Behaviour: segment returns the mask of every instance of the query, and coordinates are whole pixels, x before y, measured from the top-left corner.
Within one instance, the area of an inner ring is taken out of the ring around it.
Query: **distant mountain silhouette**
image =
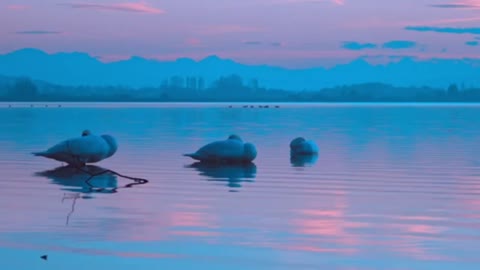
[[[264,65],[245,65],[215,56],[211,56],[199,61],[186,58],[181,58],[174,61],[161,61],[145,59],[140,57],[133,57],[127,60],[108,63],[104,63],[84,53],[64,53],[48,54],[38,49],[22,49],[0,56],[0,74],[7,76],[23,76],[56,84],[73,86],[77,85],[96,86],[157,87],[172,76],[193,77],[203,77],[207,86],[223,75],[237,74],[247,81],[257,78],[261,87],[290,90],[317,90],[322,88],[375,82],[407,87],[412,86],[424,86],[445,88],[452,83],[461,83],[469,86],[480,85],[480,60],[465,59],[459,60],[449,59],[418,60],[406,57],[398,61],[382,65],[373,65],[361,58],[355,60],[347,64],[338,65],[332,68],[289,69]]]

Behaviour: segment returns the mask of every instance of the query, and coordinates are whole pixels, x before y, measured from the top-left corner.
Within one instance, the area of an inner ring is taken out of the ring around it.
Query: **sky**
[[[288,67],[306,67],[331,65],[348,62],[359,57],[374,59],[393,59],[400,56],[412,56],[424,59],[437,58],[480,58],[480,0],[244,0],[169,0],[130,1],[124,0],[0,0],[0,54],[24,48],[38,48],[49,53],[78,51],[85,52],[106,62],[138,56],[162,60],[170,60],[186,57],[198,60],[213,55],[248,64],[264,64]]]

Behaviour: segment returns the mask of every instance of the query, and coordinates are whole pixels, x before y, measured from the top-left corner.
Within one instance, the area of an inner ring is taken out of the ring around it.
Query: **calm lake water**
[[[279,108],[242,108],[243,104],[191,104],[66,104],[14,104],[0,103],[0,269],[70,269],[323,269],[356,270],[389,269],[480,269],[480,105],[356,104],[323,105],[281,104]],[[100,192],[92,191],[85,182],[89,175],[59,167],[61,162],[31,156],[29,152],[43,150],[64,139],[79,136],[84,128],[98,134],[109,133],[119,141],[119,150],[114,156],[95,165],[127,175],[149,179],[148,183],[124,188],[133,181],[109,174],[95,177],[91,184],[105,189]],[[191,166],[194,161],[180,154],[191,152],[212,141],[224,139],[234,133],[257,145],[258,155],[252,166],[209,167]],[[321,149],[318,159],[291,162],[289,155],[289,143],[296,135],[315,140]],[[48,254],[48,261],[39,258]]]

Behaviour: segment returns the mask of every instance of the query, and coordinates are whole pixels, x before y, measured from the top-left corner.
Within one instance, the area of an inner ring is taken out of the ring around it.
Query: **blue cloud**
[[[362,43],[351,41],[346,41],[348,42],[343,42],[342,47],[342,48],[350,50],[359,50],[368,49],[372,49],[377,47],[377,45],[372,43]]]
[[[391,41],[384,43],[382,47],[384,48],[393,49],[403,49],[412,48],[416,46],[417,44],[416,42],[404,40],[395,40]]]
[[[259,41],[246,41],[242,43],[245,43],[243,44],[250,45],[260,45],[263,43]]]
[[[477,5],[463,4],[433,4],[435,5],[430,5],[431,7],[442,8],[478,8],[478,6]]]
[[[462,34],[480,34],[480,27],[463,28],[447,27],[441,27],[421,26],[409,26],[405,27],[405,30],[417,31],[424,32],[434,32],[443,33]]]
[[[466,43],[465,41],[465,45],[472,46],[478,46],[480,43],[477,41],[467,41]]]
[[[17,34],[31,34],[35,35],[52,34],[60,34],[63,32],[53,31],[37,30],[30,30],[28,31],[19,31],[14,33]]]

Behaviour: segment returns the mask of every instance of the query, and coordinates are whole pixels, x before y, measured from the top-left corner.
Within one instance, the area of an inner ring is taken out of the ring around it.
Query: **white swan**
[[[313,155],[318,154],[319,150],[319,149],[316,143],[310,140],[306,140],[302,137],[298,137],[294,139],[293,139],[290,144],[291,155]]]
[[[256,148],[253,144],[249,143],[244,143],[240,137],[236,135],[230,135],[227,140],[220,141],[216,141],[208,144],[202,147],[194,153],[184,155],[200,161],[206,162],[227,163],[245,163],[252,162],[256,158],[257,154]]]
[[[41,156],[63,162],[78,167],[82,167],[89,163],[95,163],[112,156],[117,151],[118,147],[116,140],[110,135],[104,135],[98,136],[94,135],[88,130],[84,130],[81,137],[74,138],[63,141],[42,152],[33,152],[32,154],[36,156]]]

